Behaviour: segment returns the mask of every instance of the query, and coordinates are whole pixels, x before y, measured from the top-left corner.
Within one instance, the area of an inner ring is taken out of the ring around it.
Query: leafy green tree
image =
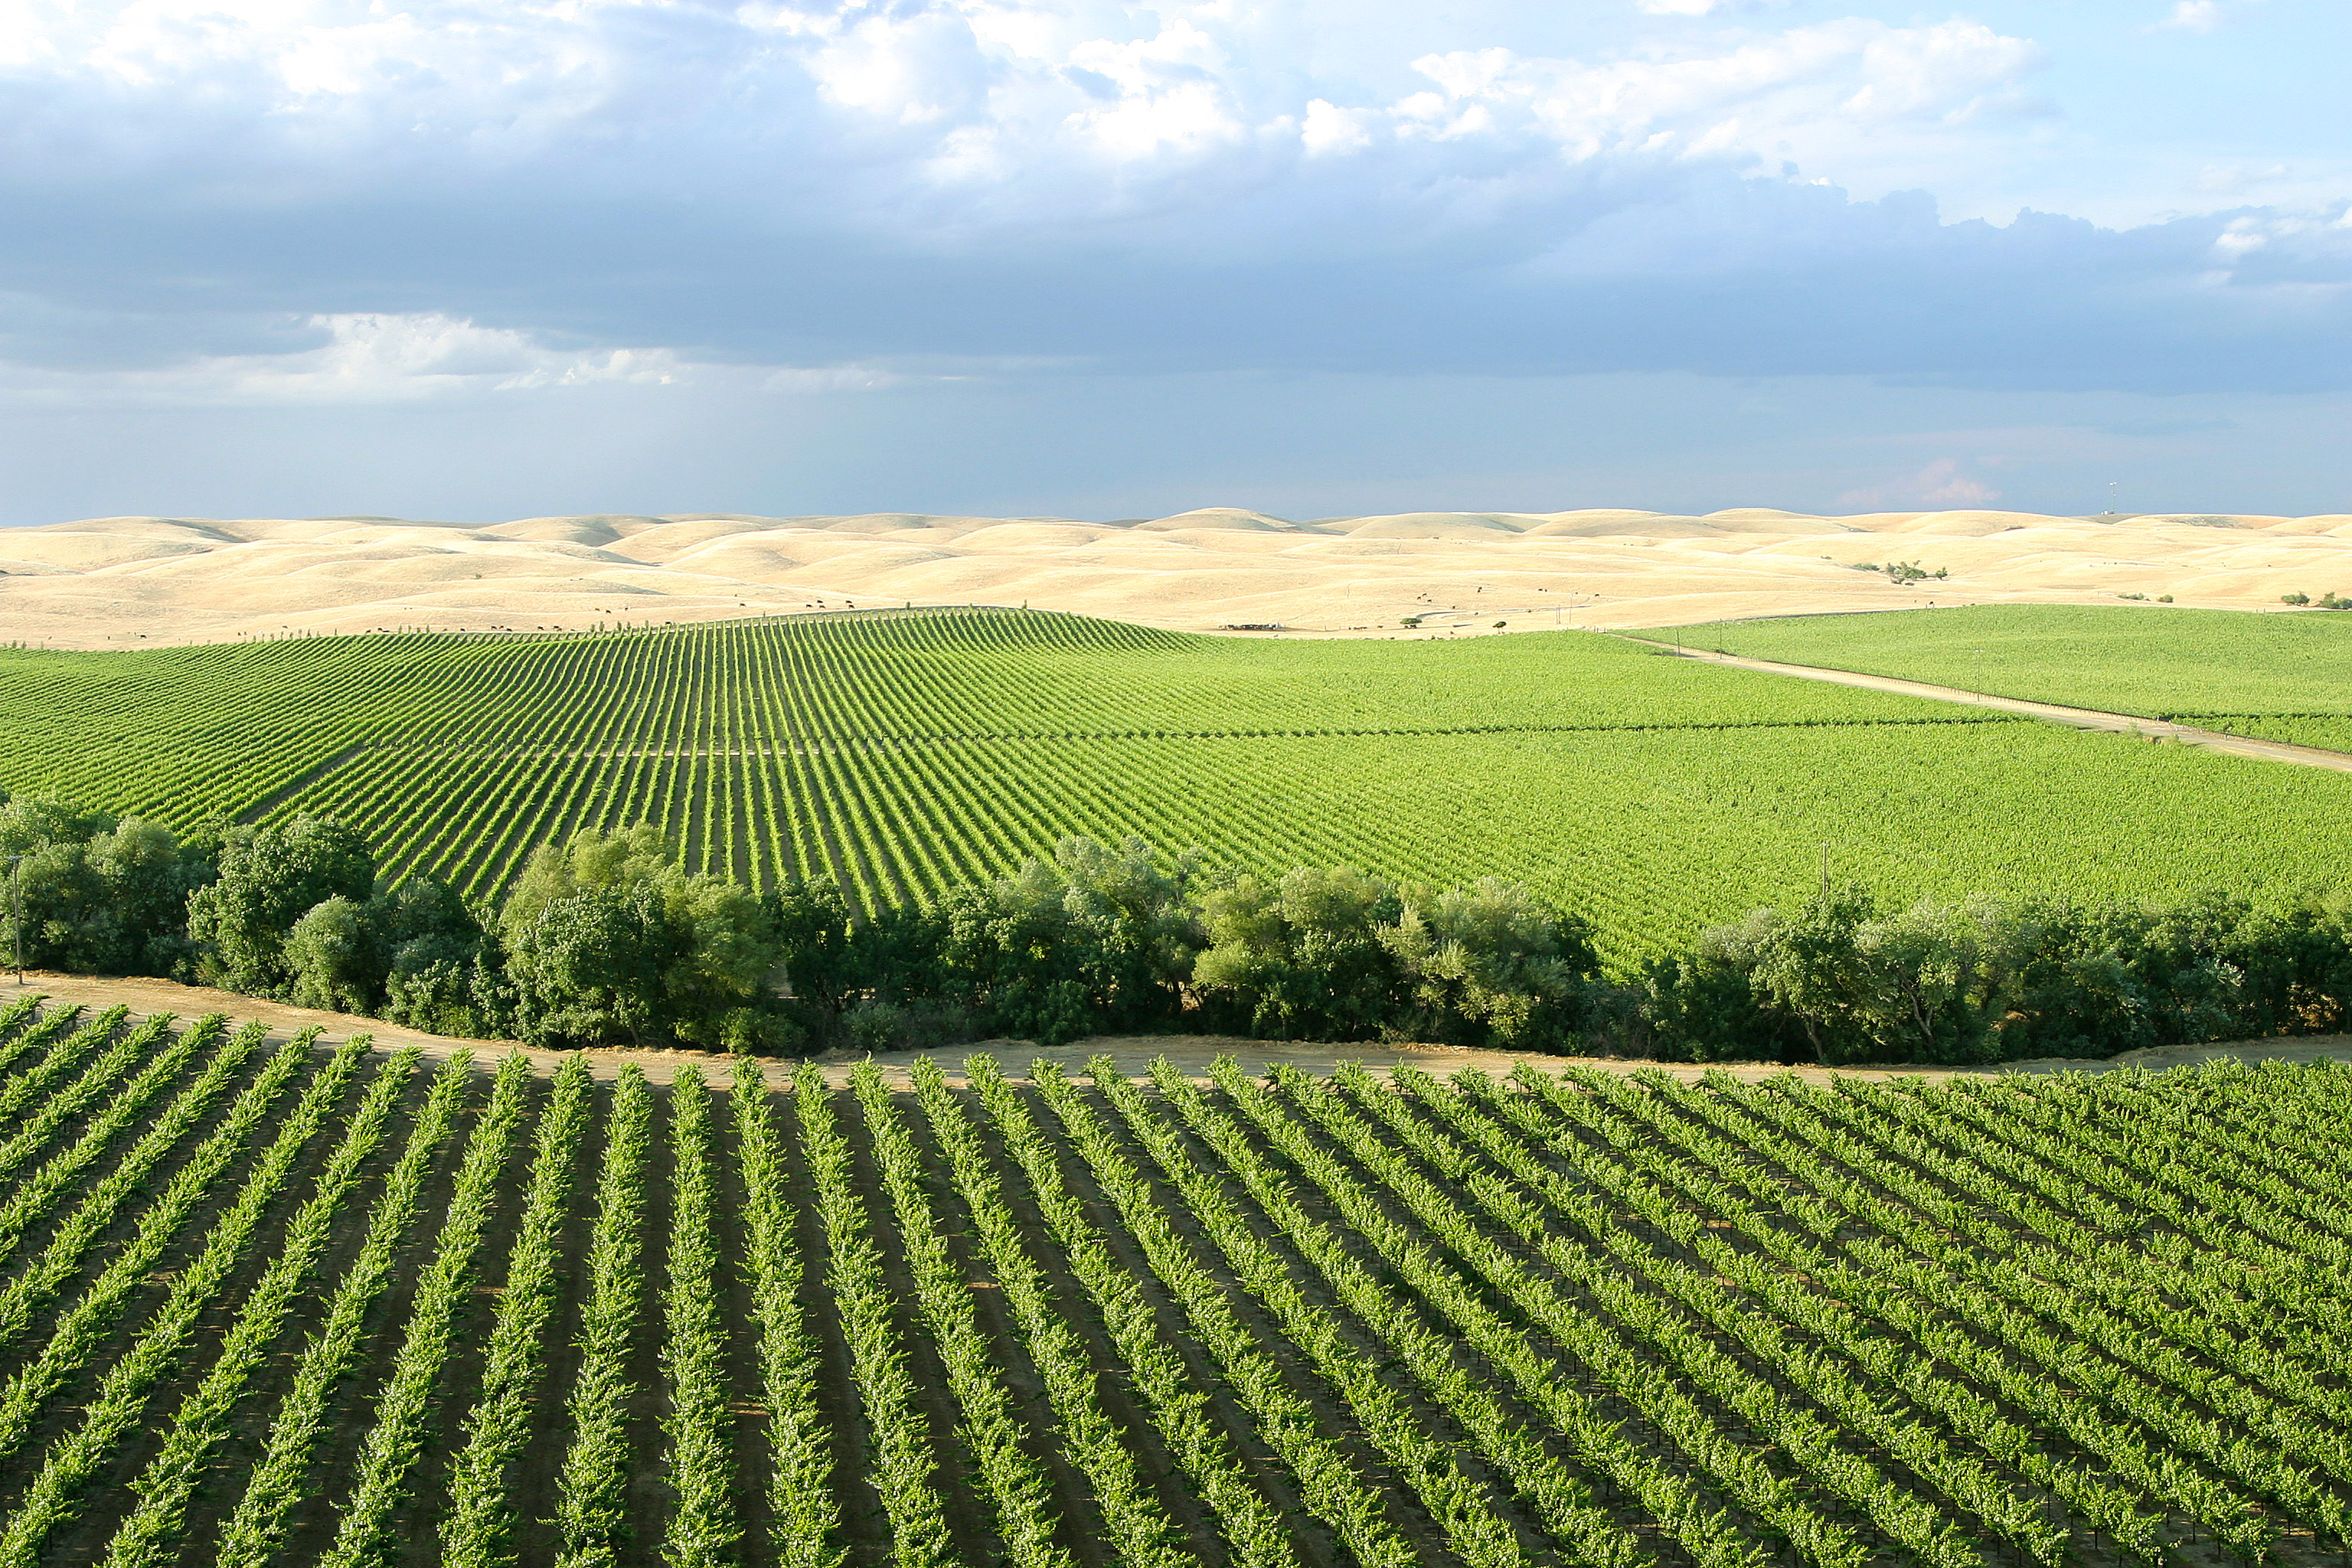
[[[373,1014],[379,1007],[391,962],[378,910],[340,894],[316,904],[294,922],[285,940],[281,960],[291,977],[288,998],[297,1005],[363,1015]]]
[[[1200,932],[1185,895],[1195,858],[1164,861],[1146,841],[1132,836],[1112,847],[1080,836],[1061,839],[1052,859],[1027,858],[1016,872],[984,888],[960,889],[940,901],[935,914],[941,925],[940,970],[972,1010],[975,1026],[983,1030],[1058,1045],[1088,1034],[1162,1027],[1179,1016]]]
[[[27,963],[80,973],[173,974],[184,971],[190,952],[184,935],[184,908],[189,890],[210,868],[186,853],[166,826],[135,818],[122,821],[36,797],[18,796],[0,805],[0,852],[26,856],[19,868]],[[0,886],[0,952],[15,952],[16,889]]]
[[[2308,964],[2323,973],[2328,965],[2294,956],[2292,927],[2279,927],[2238,899],[2215,895],[2163,907],[2121,904],[2050,906],[2040,916],[2046,933],[2021,973],[2014,1021],[2004,1032],[2004,1054],[2103,1057],[2137,1049],[2241,1037],[2278,1016],[2276,988],[2262,977]]]
[[[1990,900],[1979,899],[1955,905],[1925,900],[1900,913],[1864,923],[1855,939],[1871,980],[1859,1009],[1859,1020],[1873,1040],[1874,1053],[1885,1059],[1964,1064],[1991,1060],[2001,1053],[1996,1028],[2015,1001],[2018,974],[2042,933],[2032,920]]]
[[[1204,898],[1202,916],[1208,942],[1193,963],[1193,983],[1213,1019],[1259,1037],[1327,1040],[1375,1038],[1398,1017],[1405,999],[1405,983],[1392,951],[1381,941],[1381,928],[1397,924],[1405,908],[1393,884],[1347,867],[1295,868],[1274,884],[1243,874]]]
[[[680,1038],[711,1048],[744,1051],[786,1044],[789,1035],[762,1019],[774,1012],[771,978],[777,970],[779,956],[773,929],[760,900],[747,889],[719,878],[698,876],[662,882],[665,918],[681,941],[680,951],[664,970],[664,999],[671,1027]]]
[[[494,1037],[504,1031],[498,1018],[510,1017],[510,1008],[502,1012],[481,1008],[476,1002],[479,961],[435,956],[404,946],[386,978],[383,1016],[389,1021],[430,1033],[472,1037]]]
[[[642,825],[611,834],[591,829],[536,851],[499,914],[498,927],[514,991],[517,1026],[534,1041],[680,1040],[713,1047],[747,1050],[786,1041],[772,983],[780,959],[771,909],[748,890],[720,878],[685,874],[657,828]],[[619,966],[607,980],[597,980],[594,957],[602,952]]]
[[[483,922],[447,885],[427,878],[411,878],[376,900],[375,913],[389,956],[383,1014],[389,1020],[430,1032],[465,1036],[491,1036],[508,1026],[498,1009],[480,1006],[475,994],[488,980]]]
[[[13,883],[0,883],[0,957],[13,958],[17,951],[16,912],[22,908],[24,961],[32,966],[89,973],[121,970],[115,957],[123,944],[117,922],[105,900],[103,885],[88,863],[87,846],[79,841],[33,841],[8,852],[24,857],[12,870]]]
[[[535,1044],[573,1046],[667,1044],[670,1019],[663,981],[666,970],[681,957],[687,944],[671,926],[658,887],[642,883],[633,888],[590,887],[541,901],[532,921],[511,934],[507,966],[517,993],[517,1022],[523,1038]]]
[[[1467,889],[1410,891],[1396,925],[1381,929],[1380,940],[1395,960],[1411,996],[1411,1012],[1392,1026],[1415,1037],[1486,1049],[1560,1051],[1571,1047],[1590,1011],[1601,965],[1584,923],[1545,907],[1526,886],[1490,877]]]
[[[2277,908],[2249,911],[2229,945],[2229,956],[2238,974],[2234,1012],[2247,1034],[2262,1036],[2341,1031],[2352,1024],[2352,891],[2313,891]]]
[[[1627,1054],[1694,1061],[1767,1060],[1791,1064],[1809,1059],[1812,1048],[1794,1017],[1768,1005],[1754,978],[1759,956],[1780,916],[1769,909],[1756,910],[1740,922],[1706,929],[1686,952],[1654,960],[1642,970],[1631,1005],[1616,1011],[1617,1045]]]
[[[871,986],[848,908],[834,881],[826,879],[787,884],[764,895],[762,901],[791,996],[824,1020],[838,1018],[858,992]]]
[[[88,863],[101,887],[119,937],[106,966],[128,973],[184,976],[193,973],[194,948],[186,936],[186,910],[191,892],[215,877],[211,859],[180,840],[163,824],[133,817],[91,837],[87,849]]]
[[[1873,1059],[1964,1063],[1990,1059],[2001,1051],[1994,1028],[2012,1005],[2039,928],[1990,900],[1950,905],[1927,900],[1897,913],[1881,917],[1868,890],[1851,885],[1808,902],[1793,918],[1765,921],[1753,945],[1749,977],[1758,1001],[1792,1020],[1816,1061],[1832,1066]]]
[[[199,970],[205,982],[249,994],[281,996],[293,979],[283,954],[288,933],[303,913],[334,897],[363,904],[373,896],[375,867],[371,849],[354,830],[334,820],[303,816],[288,822],[233,828],[221,846],[218,879],[190,896],[187,932],[200,949]]]
[[[1828,1065],[1868,1059],[1873,1041],[1868,1017],[1874,977],[1859,944],[1860,929],[1876,911],[1868,889],[1849,886],[1811,901],[1793,917],[1772,923],[1758,944],[1751,979],[1760,998],[1795,1020],[1816,1060]]]

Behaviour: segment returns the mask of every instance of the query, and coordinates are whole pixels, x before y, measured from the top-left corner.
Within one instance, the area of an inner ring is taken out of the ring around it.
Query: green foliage
[[[1708,642],[1742,656],[1878,674],[2027,700],[2188,721],[2204,727],[2327,745],[2298,732],[2297,725],[2334,724],[2335,744],[2345,745],[2352,710],[2352,626],[2331,617],[2177,609],[2158,615],[2118,608],[2019,605],[1739,622],[1705,628]],[[1672,628],[1644,635],[1692,637],[1695,628]],[[2285,596],[2290,605],[2309,602],[2298,593]]]
[[[1208,942],[1193,964],[1192,979],[1207,1014],[1228,1027],[1273,1037],[1318,1039],[1412,1038],[1505,1049],[1558,1050],[1572,1042],[1587,1014],[1599,963],[1582,925],[1541,904],[1527,888],[1494,877],[1467,889],[1404,889],[1341,866],[1292,869],[1274,884],[1245,875],[1205,896],[1202,917]]]
[[[1401,918],[1404,908],[1393,885],[1347,867],[1293,869],[1273,883],[1247,874],[1210,893],[1203,901],[1203,921],[1209,941],[1194,966],[1194,981],[1213,1012],[1227,1013],[1237,1026],[1271,1038],[1371,1038],[1397,1006],[1395,969],[1379,934]]]
[[[1130,836],[1113,850],[1083,837],[1064,838],[1050,859],[1034,858],[986,887],[957,889],[940,903],[942,964],[970,990],[980,1030],[1059,1044],[1091,1034],[1136,1030],[1164,1025],[1179,1016],[1199,933],[1185,888],[1196,869],[1190,857],[1165,864],[1142,839]]]
[[[611,1100],[586,1270],[590,1293],[580,1321],[580,1368],[567,1398],[568,1443],[558,1485],[560,1503],[553,1521],[562,1542],[558,1568],[615,1568],[629,1541],[627,1495],[635,1460],[629,1428],[631,1402],[637,1392],[630,1357],[642,1309],[644,1227],[653,1100],[641,1067],[629,1061],[620,1070]]]
[[[13,882],[0,882],[0,955],[16,956],[17,898],[22,897],[25,958],[28,964],[89,973],[185,975],[194,953],[184,937],[185,906],[190,890],[211,878],[211,865],[160,823],[135,818],[121,821],[40,798],[20,795],[0,805],[0,854],[23,854]]]
[[[310,813],[350,823],[379,844],[396,876],[432,875],[478,901],[514,890],[538,848],[585,827],[654,822],[686,868],[766,889],[831,879],[862,910],[908,903],[1006,872],[1074,832],[1108,843],[1138,827],[1162,843],[1198,843],[1230,868],[1362,858],[1363,829],[1389,820],[1378,788],[1431,767],[1507,768],[1514,737],[1553,736],[1613,750],[1664,730],[1988,721],[1921,702],[1661,662],[1616,639],[1576,632],[1443,643],[1256,642],[1185,636],[1043,613],[929,611],[523,640],[456,637],[324,638],[89,656],[0,649],[0,767],[13,782],[194,830],[230,816],[280,821]],[[1255,808],[1328,770],[1327,752],[1364,771],[1367,799],[1307,829],[1324,843],[1295,844]],[[1240,795],[1168,789],[1169,782],[1230,773],[1241,759]],[[1459,873],[1400,862],[1388,875],[1440,878]],[[1065,777],[1026,788],[1041,763]]]
[[[2352,900],[2310,898],[2266,910],[2216,896],[2165,906],[1971,900],[1957,905],[1928,901],[1885,913],[1866,889],[1847,885],[1788,914],[1760,910],[1742,923],[1709,930],[1688,955],[1654,964],[1643,980],[1637,1016],[1610,1023],[1623,1045],[1705,1060],[1775,1058],[1836,1065],[1868,1060],[1967,1064],[2040,1057],[2107,1057],[2136,1049],[2334,1028],[2352,1017]]]
[[[608,835],[591,828],[536,853],[499,917],[520,1034],[535,1043],[604,1044],[677,1038],[713,1047],[749,1047],[766,1039],[753,1014],[768,998],[766,984],[776,959],[772,910],[746,889],[718,878],[682,872],[657,828],[644,825]]]
[[[1203,876],[1348,863],[1398,884],[1462,885],[1498,874],[1590,919],[1611,966],[1629,973],[1750,908],[1801,900],[1822,840],[1890,906],[1984,893],[2174,899],[2203,887],[2273,889],[2352,881],[2352,805],[2336,782],[2036,725],[1979,710],[1658,658],[1622,639],[1570,632],[1458,640],[1244,642],[1019,611],[921,611],[526,639],[415,635],[92,654],[0,650],[0,768],[14,784],[158,820],[221,847],[250,829],[206,827],[236,815],[281,826],[304,815],[333,816],[372,839],[392,880],[440,879],[468,902],[531,910],[539,847],[650,822],[679,868],[772,894],[828,883],[874,922],[1012,874],[1071,836],[1197,847]],[[2070,610],[2013,609],[2033,626],[2123,627],[2113,657],[2060,636],[2044,664],[2139,681],[2147,669],[2193,671],[2219,726],[2239,713],[2320,745],[2352,721],[2336,622],[2306,616]],[[383,1005],[477,1034],[511,1032],[513,1000],[467,952],[397,952]],[[829,979],[820,952],[790,984],[822,1019],[869,999],[898,1007],[910,1037],[934,1028],[909,1012],[907,976],[937,958],[905,931],[860,955],[888,971]],[[712,1041],[743,1006],[741,977],[718,951],[687,1013]],[[1847,635],[1887,617],[1817,617],[1802,636]],[[1042,1031],[1068,993],[1020,1001]],[[260,954],[244,977],[285,985]]]
[[[508,1031],[512,1008],[499,967],[495,945],[478,919],[446,886],[430,879],[412,878],[376,900],[375,913],[390,959],[384,984],[383,1016],[428,1032],[461,1036],[492,1036]]]
[[[736,1062],[725,1117],[694,1065],[655,1085],[635,1062],[601,1086],[575,1056],[548,1081],[518,1056],[486,1076],[463,1051],[428,1084],[414,1054],[263,1045],[264,1026],[113,1017],[0,1122],[58,1134],[39,1164],[8,1168],[0,1310],[0,1564],[518,1563],[727,1564],[1176,1568],[1191,1563],[1741,1568],[2304,1563],[2352,1537],[2352,1393],[2346,1388],[2352,1068],[2226,1059],[2178,1071],[1923,1076],[1671,1074],[1526,1059],[1507,1075],[1176,1063],[964,1064],[794,1069],[785,1096],[757,1062]],[[2061,968],[2105,948],[2146,1010],[2194,1012],[2204,985],[2285,986],[2343,910],[1883,908],[1834,885],[1814,906],[1739,927],[1708,962],[1746,963],[1832,1039],[1889,1030],[1999,994],[2004,1025]],[[1502,889],[1394,899],[1436,931],[1532,963],[1548,948],[1537,913]],[[77,1016],[38,1005],[0,1009],[0,1063],[12,1090]],[[1356,876],[1303,882],[1293,914],[1339,927],[1384,905]]]
[[[1591,993],[1601,964],[1582,922],[1542,906],[1527,887],[1487,877],[1471,888],[1409,895],[1396,925],[1381,935],[1412,998],[1412,1014],[1395,1032],[1423,1038],[1507,1050],[1560,1050],[1574,1041],[1591,1009]]]
[[[372,850],[356,831],[340,822],[304,816],[284,823],[233,829],[222,847],[218,879],[194,892],[188,903],[188,935],[204,949],[198,970],[207,983],[254,994],[278,995],[293,977],[284,950],[290,930],[304,913],[333,898],[364,904],[373,894],[375,866]]]
[[[668,920],[657,888],[630,889],[590,888],[559,897],[543,905],[530,924],[510,933],[508,967],[518,991],[518,1024],[523,1037],[535,1043],[648,1044],[666,1019],[663,977],[683,955],[686,944]]]
[[[381,993],[389,961],[383,931],[368,905],[339,894],[316,904],[298,919],[288,931],[281,960],[292,978],[289,996],[297,1005],[362,1014],[371,1011]]]

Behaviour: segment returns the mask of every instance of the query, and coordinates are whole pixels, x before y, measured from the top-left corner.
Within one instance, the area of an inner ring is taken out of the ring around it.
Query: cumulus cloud
[[[1972,20],[1842,18],[1783,26],[1759,5],[1643,0],[1570,50],[1559,31],[1469,33],[1415,8],[1392,56],[1353,39],[1346,69],[1325,63],[1337,25],[1307,0],[19,0],[0,37],[0,257],[17,298],[0,300],[0,353],[118,389],[212,386],[224,395],[399,398],[679,376],[854,377],[916,363],[1097,369],[1828,372],[2073,384],[2334,384],[2347,370],[2318,350],[2343,323],[2352,257],[2340,204],[2303,213],[2250,208],[2120,232],[2032,214],[2003,226],[1940,220],[1922,173],[1993,155],[2042,124],[2042,45]]]
[[[2177,0],[2172,12],[2153,26],[2161,29],[2176,29],[2201,33],[2210,33],[2219,28],[2226,16],[2220,0]]]
[[[1381,94],[1353,81],[1318,82],[1295,60],[1261,55],[1256,36],[1274,6],[1241,14],[1224,1],[1055,5],[1029,0],[918,0],[879,10],[853,0],[720,7],[632,0],[426,0],[393,13],[358,0],[23,0],[16,56],[1,78],[24,129],[0,147],[0,166],[37,179],[47,157],[115,174],[197,159],[246,187],[299,188],[308,174],[485,174],[543,159],[608,184],[729,181],[731,196],[755,210],[809,194],[894,227],[1081,222],[1171,199],[1199,209],[1295,166],[1301,156],[1380,142],[1463,142],[1454,170],[1550,153],[1580,162],[1630,150],[1751,157],[1808,126],[1958,121],[2005,101],[2040,58],[2035,46],[1969,22],[1900,27],[1859,18],[1765,34],[1707,34],[1592,60],[1518,52],[1499,43],[1429,54],[1411,63],[1437,90]]]
[[[161,405],[378,405],[613,384],[655,387],[719,383],[766,392],[826,392],[876,389],[898,384],[908,377],[887,367],[863,365],[808,367],[694,363],[667,349],[562,348],[512,329],[488,327],[440,314],[344,313],[311,317],[287,326],[292,335],[316,341],[271,352],[189,355],[162,365],[75,372],[0,361],[0,394],[45,401],[89,399]]]
[[[1858,511],[1906,504],[1937,510],[1981,507],[2000,499],[2000,491],[1964,473],[1959,459],[1946,458],[1932,461],[1916,472],[1881,486],[1848,490],[1840,496],[1840,504]]]

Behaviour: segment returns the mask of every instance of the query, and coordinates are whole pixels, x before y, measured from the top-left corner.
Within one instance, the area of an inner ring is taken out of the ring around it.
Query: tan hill
[[[250,521],[128,516],[0,531],[0,638],[76,647],[411,626],[458,629],[577,628],[909,604],[1025,604],[1181,628],[1269,625],[1324,635],[1393,629],[1409,615],[1442,626],[1639,626],[1754,616],[2000,601],[2109,603],[2130,594],[2211,607],[2276,608],[2283,594],[2352,591],[2352,518],[2189,515],[2074,518],[1987,510],[1875,513],[1838,519],[1748,508],[1694,517],[1611,509],[1539,514],[1427,512],[1295,522],[1239,508],[1209,508],[1159,519],[1109,522],[898,514],[783,518],[725,514],[548,516],[483,526],[372,517]],[[1901,560],[1948,575],[1906,585],[1860,567]]]

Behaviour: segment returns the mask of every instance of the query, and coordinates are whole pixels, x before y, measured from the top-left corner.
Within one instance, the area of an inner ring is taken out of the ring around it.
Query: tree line
[[[0,856],[20,856],[24,962],[70,972],[155,975],[445,1033],[559,1047],[619,1045],[785,1054],[840,1047],[878,1050],[1003,1037],[1057,1045],[1091,1035],[1186,1031],[1327,1042],[1422,1041],[1484,1048],[1705,1061],[1977,1063],[2341,1029],[2352,1016],[2352,898],[2321,892],[2263,906],[2220,894],[2168,904],[1982,898],[1885,909],[1861,887],[1832,888],[1797,910],[1761,910],[1629,971],[1604,971],[1589,923],[1501,878],[1444,889],[1397,882],[1345,867],[1218,873],[1132,837],[1114,847],[1074,837],[1008,876],[858,919],[829,882],[793,883],[763,893],[684,868],[656,827],[586,832],[537,849],[502,904],[473,907],[430,878],[387,881],[370,847],[348,826],[314,816],[188,833],[0,792]],[[19,939],[14,902],[0,892],[0,955]]]

